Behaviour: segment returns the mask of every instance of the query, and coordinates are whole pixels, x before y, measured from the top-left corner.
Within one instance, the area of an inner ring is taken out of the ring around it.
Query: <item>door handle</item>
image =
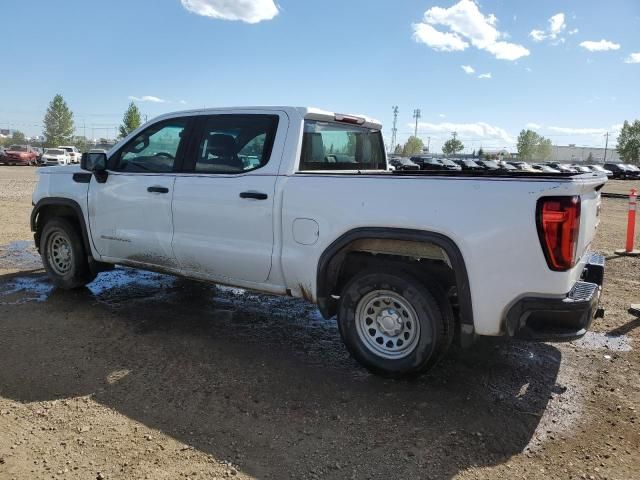
[[[165,194],[169,192],[169,189],[165,187],[157,186],[152,186],[147,188],[147,191],[153,193],[161,193]]]
[[[268,199],[268,195],[264,193],[251,191],[246,191],[248,192],[241,192],[240,194],[240,198],[247,199],[265,200]]]

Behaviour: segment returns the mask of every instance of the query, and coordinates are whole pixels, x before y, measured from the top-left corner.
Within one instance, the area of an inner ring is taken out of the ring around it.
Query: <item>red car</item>
[[[11,145],[5,152],[6,156],[2,157],[1,162],[11,165],[37,165],[38,154],[30,145]]]

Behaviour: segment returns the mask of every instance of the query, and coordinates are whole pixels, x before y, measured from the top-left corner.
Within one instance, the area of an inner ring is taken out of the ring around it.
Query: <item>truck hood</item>
[[[37,170],[41,174],[71,174],[81,172],[83,171],[79,165],[67,165],[63,166],[42,167]]]

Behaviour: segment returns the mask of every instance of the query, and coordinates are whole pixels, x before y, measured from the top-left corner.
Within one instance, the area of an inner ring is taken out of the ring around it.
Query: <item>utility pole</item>
[[[415,109],[413,113],[413,117],[415,120],[415,124],[414,137],[416,137],[417,138],[418,122],[421,117],[421,110],[419,109]]]
[[[395,150],[395,146],[397,139],[397,119],[399,111],[398,105],[391,108],[393,108],[393,112],[394,116],[392,132],[391,147],[392,154]]]
[[[605,136],[606,138],[605,149],[603,163],[606,163],[607,156],[608,142],[609,136],[609,132],[606,132]]]
[[[430,153],[430,136],[426,138],[428,138],[427,152]]]

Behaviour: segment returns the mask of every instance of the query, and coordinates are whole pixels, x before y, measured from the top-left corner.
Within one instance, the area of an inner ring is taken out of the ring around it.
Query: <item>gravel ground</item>
[[[623,245],[627,209],[625,200],[604,199],[601,227],[594,248],[609,257],[604,299],[607,316],[595,322],[592,334],[571,344],[534,344],[483,338],[468,350],[454,350],[436,369],[415,381],[390,381],[370,375],[351,359],[341,345],[335,322],[322,320],[313,306],[300,301],[193,283],[163,275],[122,268],[103,274],[83,291],[71,292],[55,291],[39,269],[39,260],[31,245],[28,219],[35,169],[0,167],[0,327],[0,479],[116,479],[307,478],[404,479],[547,478],[636,479],[640,465],[639,401],[640,387],[638,346],[640,321],[626,312],[630,302],[640,301],[639,259],[613,257],[612,252]]]

